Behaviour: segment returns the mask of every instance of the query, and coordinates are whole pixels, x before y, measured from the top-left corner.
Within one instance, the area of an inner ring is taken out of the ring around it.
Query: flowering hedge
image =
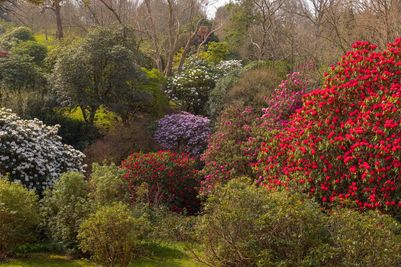
[[[194,156],[198,157],[204,150],[206,148],[211,129],[210,128],[210,120],[206,117],[198,116],[185,112],[169,115],[167,115],[159,121],[157,129],[154,136],[155,140],[165,149],[174,150],[180,152],[186,152]]]
[[[188,213],[192,214],[198,211],[199,207],[199,202],[197,195],[199,185],[199,181],[195,164],[195,160],[187,154],[168,151],[159,151],[154,153],[135,153],[129,156],[126,160],[122,162],[122,167],[125,171],[124,177],[128,183],[130,193],[133,201],[137,201],[138,193],[139,188],[146,184],[148,188],[147,198],[146,199],[148,203],[155,205],[166,204],[172,211],[181,212],[185,209]]]
[[[49,186],[58,178],[61,173],[68,171],[76,171],[83,172],[83,161],[84,155],[70,146],[64,145],[61,141],[61,137],[57,135],[58,130],[58,126],[47,126],[37,119],[33,120],[23,120],[9,110],[0,108],[0,175],[8,175],[11,180],[20,182],[30,188],[42,191]]]
[[[400,123],[401,119],[401,39],[398,39],[383,51],[376,51],[376,46],[366,42],[356,42],[353,46],[354,50],[343,56],[341,61],[327,73],[323,87],[315,90],[304,96],[304,105],[291,119],[287,126],[262,144],[259,163],[255,167],[263,173],[264,183],[269,187],[283,186],[285,187],[294,186],[311,194],[324,206],[329,207],[337,204],[353,206],[362,209],[378,208],[399,213],[401,205],[401,185],[400,181],[401,151]]]

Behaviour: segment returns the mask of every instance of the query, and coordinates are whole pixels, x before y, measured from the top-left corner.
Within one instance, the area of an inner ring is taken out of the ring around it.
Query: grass
[[[45,34],[34,34],[34,37],[37,42],[43,45],[44,45],[49,48],[52,48],[54,44],[55,40],[52,36],[48,35],[47,38],[47,40]]]
[[[6,267],[40,267],[38,266],[49,267],[55,266],[64,267],[79,267],[83,266],[88,267],[96,266],[95,264],[91,264],[88,260],[73,260],[66,256],[50,254],[34,253],[36,254],[30,254],[26,256],[17,259],[13,259],[7,262],[0,265]]]
[[[186,250],[184,244],[178,243],[173,244],[159,244],[150,246],[151,254],[136,260],[129,266],[136,267],[201,267],[204,266],[195,261]],[[87,260],[86,259],[74,260],[66,256],[54,254],[40,253],[34,253],[13,259],[0,265],[0,266],[5,267],[57,267],[93,267],[98,265]]]

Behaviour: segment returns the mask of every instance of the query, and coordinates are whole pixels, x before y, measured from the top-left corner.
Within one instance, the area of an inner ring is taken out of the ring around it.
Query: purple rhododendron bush
[[[192,156],[199,157],[206,147],[211,130],[210,121],[207,117],[199,116],[186,112],[182,112],[176,114],[168,115],[159,120],[157,129],[154,135],[155,140],[165,149],[173,150],[179,152],[183,152],[190,153]]]

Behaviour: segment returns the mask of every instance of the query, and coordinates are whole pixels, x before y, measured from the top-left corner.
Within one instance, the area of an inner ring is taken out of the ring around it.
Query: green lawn
[[[195,261],[186,251],[184,245],[180,244],[169,245],[165,244],[155,245],[152,249],[152,255],[150,255],[134,261],[131,266],[144,267],[200,267],[204,266]],[[0,264],[0,266],[5,267],[48,267],[86,267],[99,266],[85,259],[77,260],[73,260],[66,256],[53,254],[39,253],[31,254],[11,260],[6,263]]]

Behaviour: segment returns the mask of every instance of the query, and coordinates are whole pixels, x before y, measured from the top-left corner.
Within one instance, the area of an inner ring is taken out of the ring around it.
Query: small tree
[[[182,72],[177,74],[169,79],[166,92],[170,99],[179,104],[183,110],[193,113],[197,115],[204,114],[206,113],[206,103],[208,99],[210,91],[214,88],[216,81],[220,76],[215,67],[210,66],[207,62],[200,60],[193,60],[193,62],[186,64]]]
[[[141,108],[142,102],[152,101],[152,95],[142,90],[140,86],[145,78],[145,74],[138,66],[141,56],[135,45],[135,40],[130,30],[126,28],[119,28],[112,30],[102,28],[98,28],[93,31],[79,44],[69,48],[58,59],[54,68],[54,81],[59,94],[63,97],[70,106],[80,107],[85,121],[89,124],[93,125],[96,113],[100,106],[105,106],[110,109],[117,112],[126,120],[130,114],[135,113]]]

